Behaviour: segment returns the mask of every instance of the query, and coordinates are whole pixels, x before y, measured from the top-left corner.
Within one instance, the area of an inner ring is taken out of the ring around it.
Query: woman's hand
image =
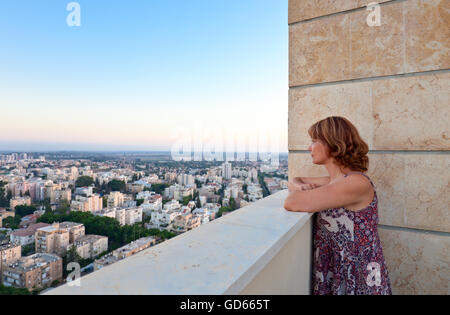
[[[310,190],[320,187],[319,185],[313,184],[301,184],[290,181],[288,184],[289,193],[290,192],[297,191],[297,190],[301,191]]]

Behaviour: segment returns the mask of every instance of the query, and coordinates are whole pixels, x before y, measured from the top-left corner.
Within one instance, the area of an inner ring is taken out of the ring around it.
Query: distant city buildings
[[[99,258],[99,255],[108,251],[108,237],[100,235],[86,235],[84,225],[77,222],[34,223],[47,211],[54,211],[55,215],[71,212],[84,212],[118,221],[119,226],[140,224],[140,228],[157,229],[178,234],[187,232],[258,200],[271,193],[287,188],[287,162],[275,170],[260,163],[237,163],[228,161],[214,164],[208,163],[203,166],[199,163],[193,168],[183,164],[175,164],[143,159],[139,161],[121,155],[111,159],[103,156],[95,159],[75,158],[69,152],[67,158],[63,157],[65,153],[59,153],[46,160],[44,156],[35,157],[31,154],[13,154],[0,155],[0,177],[1,187],[7,200],[0,209],[0,227],[6,222],[7,228],[0,231],[0,246],[5,246],[2,251],[4,267],[8,266],[6,285],[31,288],[42,288],[61,278],[58,267],[67,251],[74,250],[82,259],[95,259],[94,268],[96,270],[134,254],[157,243],[161,239],[150,237],[137,240]],[[19,225],[19,229],[11,230],[16,207],[21,205],[34,205],[38,210],[20,218],[20,224],[15,218],[15,226]],[[93,178],[89,187],[75,187],[81,182],[75,183],[82,175]],[[22,246],[33,245],[36,253],[22,258],[20,250]],[[270,170],[270,176],[263,175]]]

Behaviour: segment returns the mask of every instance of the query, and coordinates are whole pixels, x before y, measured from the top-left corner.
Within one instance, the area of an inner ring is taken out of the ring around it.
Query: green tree
[[[60,203],[58,207],[55,212],[57,212],[59,214],[68,214],[66,213],[70,212],[70,204],[68,200],[63,199]]]
[[[33,243],[28,245],[22,246],[22,256],[28,256],[34,253],[35,251],[35,244]]]
[[[0,295],[31,295],[31,293],[25,288],[19,288],[11,287],[7,287],[0,283]]]
[[[32,214],[37,210],[35,206],[20,205],[15,207],[15,214],[21,217]]]
[[[167,184],[152,184],[151,188],[145,188],[144,190],[152,191],[156,193],[161,195],[164,194],[165,187],[166,188],[170,186]]]
[[[19,229],[19,225],[21,221],[21,216],[16,215],[13,217],[8,217],[2,220],[4,221],[2,223],[3,227],[5,227],[10,228],[14,230],[15,229]]]
[[[183,197],[183,205],[186,206],[188,206],[186,205],[190,202],[191,196],[187,196]]]
[[[124,181],[116,180],[115,179],[108,182],[107,187],[108,190],[111,191],[116,191],[125,192],[126,188],[126,184]]]
[[[76,180],[75,185],[75,187],[86,187],[91,186],[94,182],[93,178],[89,176],[81,176]]]
[[[248,185],[246,184],[244,184],[243,187],[243,192],[246,194],[248,194],[247,187],[248,189]]]
[[[229,207],[231,210],[229,211],[233,211],[237,209],[237,207],[235,199],[232,197],[230,197],[229,203]]]

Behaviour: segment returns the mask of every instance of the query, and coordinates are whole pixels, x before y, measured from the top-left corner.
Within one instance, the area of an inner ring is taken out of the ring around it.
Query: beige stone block
[[[302,176],[305,177],[315,177],[328,176],[328,174],[324,167],[319,165],[313,165],[311,155],[307,153],[294,153],[290,152],[288,159],[289,181],[294,177]]]
[[[450,191],[449,187],[450,175],[447,171],[450,166],[450,155],[444,154],[407,154],[401,153],[387,154],[369,153],[369,169],[367,173],[375,185],[378,199],[379,224],[429,230],[433,231],[450,232]],[[329,176],[324,166],[312,164],[312,160],[309,153],[291,152],[289,156],[289,178],[300,176],[310,177]]]
[[[405,226],[405,200],[404,193],[407,186],[405,178],[405,171],[404,156],[397,154],[369,154],[369,169],[367,173],[375,185],[378,198],[378,205],[379,223],[381,224],[399,226]]]
[[[408,294],[412,295],[423,294],[442,294],[446,295],[450,294],[449,282],[450,270],[449,266],[450,248],[450,236],[444,235],[404,230],[396,230],[379,227],[379,233],[384,254],[391,282],[391,286],[394,294]]]
[[[450,72],[442,73],[384,79],[301,88],[291,88],[289,94],[289,120],[288,129],[290,150],[306,150],[310,143],[310,139],[307,130],[314,123],[329,116],[342,116],[348,118],[357,128],[371,150],[450,150],[450,112],[447,107],[450,102]]]
[[[437,74],[407,77],[384,80],[375,80],[372,84],[373,106],[373,114],[375,119],[373,145],[376,150],[450,150],[450,113],[449,109],[450,99],[450,72]]]
[[[367,22],[367,17],[369,13],[365,11],[356,11],[350,14],[351,19],[350,38],[350,53],[351,79],[397,74],[403,72],[404,60],[403,50],[404,46],[403,19],[403,3],[395,3],[380,7],[381,22],[381,26],[369,26]],[[348,36],[343,36],[346,41]]]
[[[397,153],[393,154],[369,154],[370,164],[368,174],[376,186],[379,199],[379,214],[380,224],[446,232],[450,232],[450,174],[447,170],[450,166],[450,156],[445,154],[408,154]]]
[[[325,20],[318,20],[292,25],[289,30],[289,38],[290,44],[289,49],[290,71],[289,75],[290,81],[290,86],[294,86],[324,82],[344,80],[350,78],[350,34],[349,30],[350,26],[350,15],[338,15],[329,17]]]
[[[444,69],[450,68],[450,1],[446,0],[415,0],[405,2],[404,7],[406,42],[405,52],[406,58],[406,72],[415,72]]]
[[[338,0],[340,1],[332,0],[289,0],[289,23],[293,23],[309,19],[323,16],[363,7],[368,5],[369,3],[373,2],[382,3],[390,0],[381,0],[377,1],[371,0]]]
[[[407,181],[407,188],[405,191],[405,206],[406,210],[405,225],[411,227],[441,231],[450,232],[450,155],[435,155],[421,154],[411,156],[405,159],[405,177]]]
[[[364,141],[368,144],[370,149],[372,149],[373,130],[374,122],[372,111],[371,82],[359,82],[352,84],[344,84],[320,86],[307,88],[300,88],[290,89],[289,94],[288,141],[290,150],[306,150],[311,142],[308,132],[309,127],[318,121],[330,116],[342,116],[348,119],[355,125]]]

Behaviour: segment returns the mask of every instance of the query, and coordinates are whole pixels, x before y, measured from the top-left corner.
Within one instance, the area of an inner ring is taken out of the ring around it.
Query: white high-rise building
[[[177,179],[178,179],[178,184],[186,186],[187,185],[193,185],[195,181],[193,176],[189,174],[180,174]]]
[[[232,178],[232,165],[228,162],[226,162],[222,164],[222,176],[223,178],[228,180]]]

